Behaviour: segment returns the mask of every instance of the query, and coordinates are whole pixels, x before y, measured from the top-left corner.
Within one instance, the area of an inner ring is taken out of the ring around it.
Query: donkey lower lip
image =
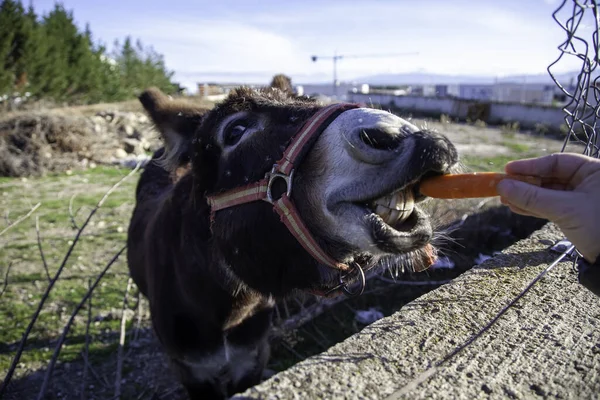
[[[430,221],[426,214],[416,206],[413,211],[404,221],[391,225],[387,224],[379,215],[372,213],[367,216],[367,222],[370,226],[371,234],[378,248],[387,253],[401,253],[411,251],[421,247],[427,244],[433,235],[433,229]]]

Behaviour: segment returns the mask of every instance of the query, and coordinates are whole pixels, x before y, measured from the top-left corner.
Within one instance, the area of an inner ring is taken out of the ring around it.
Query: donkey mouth
[[[433,235],[433,231],[429,217],[414,204],[425,198],[417,193],[413,184],[386,195],[365,202],[361,202],[355,205],[363,208],[363,214],[374,242],[381,251],[394,254],[412,251],[427,244]]]

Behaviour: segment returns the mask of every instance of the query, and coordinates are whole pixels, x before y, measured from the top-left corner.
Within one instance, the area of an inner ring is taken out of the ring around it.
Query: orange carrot
[[[492,197],[499,195],[496,189],[497,184],[504,179],[513,179],[529,183],[537,186],[541,186],[542,182],[541,178],[533,176],[517,175],[509,175],[501,173],[489,172],[475,172],[477,173],[454,174],[449,174],[426,179],[420,183],[420,192],[424,195],[435,198],[451,199],[466,198]]]

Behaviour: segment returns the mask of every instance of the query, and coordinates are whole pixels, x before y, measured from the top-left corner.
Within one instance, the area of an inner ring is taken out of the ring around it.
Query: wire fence
[[[558,46],[559,54],[556,60],[549,65],[547,70],[554,82],[566,97],[566,102],[563,108],[565,115],[564,120],[568,129],[563,148],[563,152],[570,142],[576,141],[584,145],[583,154],[594,157],[600,158],[600,137],[597,132],[600,115],[600,102],[599,35],[600,17],[596,0],[564,0],[551,16],[565,33],[565,41]],[[569,82],[561,82],[558,76],[561,68],[572,61],[580,63],[580,70],[575,79],[569,79]]]

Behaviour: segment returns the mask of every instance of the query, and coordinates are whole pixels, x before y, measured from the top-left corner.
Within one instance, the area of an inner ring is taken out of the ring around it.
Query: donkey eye
[[[239,141],[247,130],[249,124],[245,122],[236,122],[238,123],[231,124],[226,130],[224,137],[224,144],[227,146],[232,146],[238,143]]]

